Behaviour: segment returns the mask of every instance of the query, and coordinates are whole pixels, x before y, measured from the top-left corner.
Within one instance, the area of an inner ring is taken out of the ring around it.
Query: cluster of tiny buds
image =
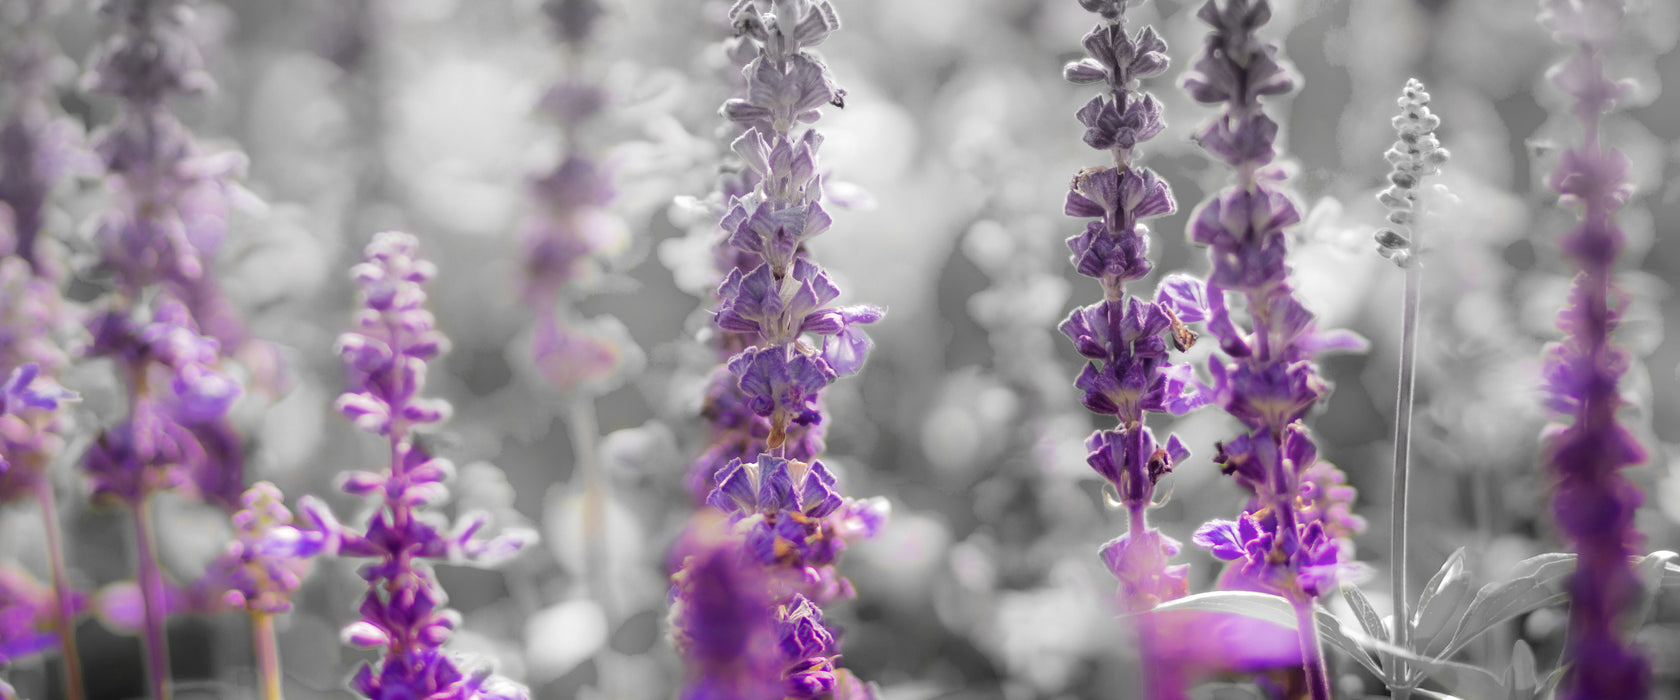
[[[1430,95],[1416,78],[1407,81],[1397,102],[1402,112],[1391,120],[1399,138],[1383,156],[1393,166],[1388,178],[1391,184],[1378,194],[1378,199],[1389,211],[1387,218],[1396,228],[1383,227],[1374,234],[1379,253],[1401,267],[1409,266],[1415,258],[1411,237],[1406,233],[1418,217],[1418,192],[1424,178],[1437,173],[1450,155],[1433,133],[1442,121],[1429,110]]]

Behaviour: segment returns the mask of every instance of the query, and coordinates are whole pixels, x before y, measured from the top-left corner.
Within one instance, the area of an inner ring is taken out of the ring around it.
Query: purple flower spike
[[[441,560],[489,567],[507,560],[534,536],[518,528],[484,540],[477,536],[485,521],[482,517],[464,516],[452,531],[426,510],[448,500],[447,482],[455,472],[450,463],[433,455],[415,440],[414,429],[443,420],[449,411],[445,401],[420,398],[429,361],[441,353],[446,344],[425,304],[424,284],[437,274],[435,266],[419,257],[418,240],[409,234],[390,232],[376,235],[351,275],[361,287],[364,308],[356,316],[356,329],[340,339],[339,347],[350,376],[350,388],[338,401],[339,409],[367,431],[387,438],[393,459],[386,473],[351,472],[342,480],[343,491],[374,500],[379,505],[363,533],[344,528],[322,503],[307,496],[299,505],[302,524],[273,524],[250,549],[257,555],[293,560],[320,554],[372,559],[358,571],[369,585],[360,605],[362,619],[343,630],[346,644],[381,650],[379,662],[363,665],[350,682],[351,688],[367,698],[524,698],[523,687],[482,672],[464,673],[443,649],[460,616],[445,606],[445,594],[433,576],[429,562]]]
[[[1630,562],[1642,539],[1634,518],[1643,494],[1622,472],[1647,460],[1646,450],[1617,416],[1624,401],[1618,387],[1631,362],[1628,351],[1613,342],[1628,300],[1615,281],[1615,266],[1626,241],[1615,216],[1633,192],[1627,156],[1601,142],[1600,123],[1632,89],[1627,81],[1614,81],[1605,73],[1606,48],[1614,42],[1628,7],[1619,0],[1544,0],[1540,21],[1574,52],[1548,74],[1553,84],[1574,99],[1573,114],[1583,122],[1583,142],[1566,150],[1547,182],[1560,196],[1559,202],[1579,212],[1582,223],[1562,238],[1561,247],[1578,272],[1557,323],[1565,338],[1547,351],[1545,374],[1550,404],[1558,421],[1547,429],[1544,446],[1554,486],[1552,509],[1560,530],[1580,559],[1569,585],[1570,637],[1565,659],[1570,663],[1560,697],[1579,699],[1606,697],[1646,698],[1652,690],[1652,664],[1625,635],[1621,620],[1640,598],[1641,583]]]
[[[713,510],[702,511],[687,537],[696,543],[673,577],[673,639],[690,667],[683,698],[869,698],[870,690],[839,668],[836,636],[824,626],[820,605],[852,595],[851,584],[837,573],[835,563],[849,541],[873,536],[881,529],[887,510],[882,500],[852,501],[840,494],[835,477],[821,461],[822,392],[834,379],[860,371],[873,344],[862,327],[882,320],[884,311],[872,306],[837,306],[842,291],[810,256],[805,244],[835,224],[822,202],[824,177],[818,158],[822,136],[812,127],[825,105],[844,106],[844,95],[821,60],[807,51],[841,26],[829,0],[738,0],[728,13],[738,37],[725,47],[729,59],[741,66],[739,90],[720,110],[736,130],[728,151],[737,158],[705,209],[718,216],[716,229],[698,231],[711,238],[722,282],[715,289],[715,346],[728,365],[709,380],[702,411],[712,426],[712,442],[696,464],[690,482]],[[702,623],[719,626],[718,644],[709,644]],[[708,522],[715,510],[728,514],[726,530]],[[729,609],[736,619],[727,622],[710,617],[709,611]],[[768,641],[775,655],[756,653]]]
[[[269,614],[283,613],[291,609],[291,597],[299,588],[309,569],[308,554],[270,545],[280,532],[290,530],[293,514],[286,507],[280,490],[269,482],[259,482],[246,491],[242,499],[244,508],[233,515],[236,536],[222,556],[213,562],[197,585],[197,598],[217,598],[223,606]]]
[[[1363,341],[1350,333],[1317,331],[1314,317],[1295,297],[1289,283],[1286,230],[1301,221],[1300,209],[1285,191],[1282,172],[1267,166],[1276,156],[1277,123],[1263,112],[1262,98],[1292,91],[1296,81],[1290,68],[1279,60],[1277,47],[1256,34],[1272,15],[1267,0],[1208,0],[1197,16],[1211,27],[1203,53],[1182,82],[1193,100],[1223,106],[1225,110],[1197,131],[1197,141],[1210,156],[1234,167],[1237,180],[1192,211],[1189,238],[1208,247],[1212,270],[1204,289],[1175,282],[1162,288],[1160,298],[1177,312],[1204,317],[1224,356],[1210,359],[1212,399],[1245,426],[1246,432],[1219,446],[1214,461],[1254,496],[1237,522],[1215,521],[1200,529],[1194,541],[1230,562],[1245,585],[1289,598],[1299,616],[1311,616],[1317,598],[1357,571],[1343,542],[1343,527],[1363,525],[1345,511],[1353,495],[1318,457],[1301,421],[1326,395],[1329,387],[1317,374],[1314,357],[1327,350],[1362,348]],[[1314,700],[1330,698],[1328,678],[1316,632],[1308,625],[1300,631],[1301,659]],[[1245,296],[1246,324],[1232,313],[1226,294]]]
[[[1156,301],[1128,294],[1127,283],[1149,276],[1155,266],[1149,258],[1149,229],[1141,222],[1176,212],[1177,204],[1167,183],[1137,161],[1137,149],[1164,129],[1161,101],[1139,88],[1138,81],[1160,75],[1168,68],[1167,45],[1151,26],[1128,32],[1124,12],[1135,0],[1082,0],[1081,5],[1104,19],[1081,41],[1089,57],[1066,65],[1062,75],[1075,84],[1102,84],[1107,91],[1090,99],[1074,116],[1085,128],[1084,143],[1107,154],[1114,164],[1087,168],[1074,176],[1062,207],[1069,217],[1092,219],[1081,233],[1067,239],[1071,263],[1079,273],[1100,282],[1103,301],[1073,310],[1059,328],[1088,362],[1074,381],[1088,410],[1115,418],[1116,428],[1096,431],[1087,439],[1088,463],[1106,483],[1104,494],[1110,506],[1127,510],[1130,531],[1101,548],[1100,555],[1120,584],[1119,604],[1127,611],[1142,612],[1186,593],[1187,566],[1169,564],[1178,551],[1178,544],[1150,527],[1146,511],[1153,505],[1155,485],[1189,452],[1174,435],[1162,447],[1145,424],[1148,412],[1184,413],[1206,402],[1189,367],[1170,363],[1168,349],[1187,350],[1197,337],[1185,324],[1203,319],[1196,312],[1194,286],[1181,282],[1172,287],[1179,297],[1160,296]],[[1151,621],[1141,618],[1138,624],[1146,655],[1155,654]],[[1151,679],[1151,686],[1168,695],[1172,682],[1165,676]]]

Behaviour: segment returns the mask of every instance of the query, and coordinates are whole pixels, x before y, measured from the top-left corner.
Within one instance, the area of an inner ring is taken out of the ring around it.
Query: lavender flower
[[[1225,111],[1197,131],[1197,140],[1209,154],[1235,167],[1238,183],[1211,197],[1192,213],[1191,240],[1209,246],[1213,266],[1207,284],[1208,326],[1226,357],[1211,359],[1214,401],[1245,425],[1247,433],[1219,446],[1215,461],[1255,496],[1238,522],[1211,521],[1198,531],[1194,540],[1224,560],[1243,560],[1239,570],[1249,585],[1285,596],[1294,604],[1300,624],[1302,659],[1313,698],[1330,698],[1328,679],[1313,617],[1314,600],[1352,572],[1350,547],[1322,522],[1304,519],[1301,512],[1331,494],[1302,479],[1303,472],[1315,466],[1317,451],[1301,420],[1328,392],[1312,361],[1320,351],[1359,348],[1362,342],[1351,334],[1318,332],[1313,315],[1295,298],[1289,284],[1284,230],[1300,222],[1299,208],[1281,188],[1285,173],[1268,165],[1275,158],[1278,127],[1262,110],[1261,98],[1292,91],[1296,79],[1277,57],[1277,46],[1261,41],[1256,33],[1272,16],[1267,0],[1209,0],[1196,15],[1212,27],[1203,53],[1182,84],[1197,102],[1225,105]],[[1250,317],[1249,330],[1240,329],[1227,306],[1226,293],[1243,294]]]
[[[235,539],[229,543],[222,556],[211,564],[200,585],[220,593],[220,602],[225,606],[268,615],[286,612],[291,609],[291,597],[298,589],[309,568],[309,560],[267,545],[271,538],[284,537],[280,530],[292,524],[292,513],[285,505],[282,492],[270,482],[259,482],[247,490],[242,498],[244,508],[234,514]]]
[[[1552,508],[1560,529],[1578,554],[1577,573],[1570,579],[1570,669],[1562,695],[1572,698],[1647,697],[1651,690],[1651,664],[1622,636],[1616,620],[1639,597],[1640,583],[1628,559],[1640,542],[1633,517],[1642,499],[1640,489],[1619,473],[1646,460],[1645,450],[1631,431],[1618,422],[1617,412],[1623,402],[1617,387],[1630,362],[1627,351],[1614,345],[1611,337],[1629,300],[1614,282],[1614,268],[1625,238],[1613,219],[1632,192],[1626,155],[1599,142],[1599,122],[1631,89],[1629,83],[1613,81],[1605,73],[1604,60],[1627,8],[1618,0],[1545,0],[1539,21],[1575,52],[1549,72],[1550,81],[1574,99],[1573,112],[1583,123],[1583,143],[1567,150],[1547,180],[1564,204],[1579,211],[1583,223],[1561,240],[1563,250],[1578,270],[1567,303],[1557,318],[1565,340],[1548,351],[1545,373],[1551,406],[1561,420],[1547,431],[1546,448],[1556,487]]]
[[[94,226],[101,268],[113,278],[116,293],[110,304],[114,313],[138,303],[150,290],[183,307],[196,330],[216,339],[223,354],[236,355],[248,345],[250,336],[209,270],[224,239],[231,210],[251,197],[233,181],[245,169],[245,156],[235,152],[205,154],[195,142],[190,131],[167,109],[170,98],[203,92],[212,85],[189,29],[192,13],[178,0],[105,0],[100,9],[120,26],[97,52],[83,85],[90,91],[118,98],[117,117],[91,137],[93,149],[104,162],[111,204]],[[226,420],[195,421],[190,430],[206,457],[190,475],[202,497],[234,510],[243,487],[243,454],[236,431]]]
[[[821,393],[835,378],[859,371],[872,344],[860,326],[880,321],[884,312],[869,306],[836,307],[840,291],[806,253],[805,242],[827,231],[832,222],[821,203],[823,191],[817,156],[823,138],[813,129],[794,130],[819,119],[822,104],[843,105],[844,91],[835,85],[824,64],[809,50],[839,27],[838,17],[828,0],[740,0],[730,11],[735,29],[758,54],[743,66],[744,94],[723,104],[723,116],[745,128],[730,146],[750,174],[743,182],[751,187],[730,198],[720,225],[722,237],[735,251],[718,259],[733,262],[718,290],[717,327],[725,332],[723,346],[740,345],[726,366],[735,383],[713,382],[706,402],[715,424],[746,433],[738,443],[722,433],[701,464],[730,456],[717,472],[706,504],[728,513],[730,529],[704,557],[689,556],[673,579],[674,641],[690,663],[690,679],[685,697],[872,697],[874,692],[837,667],[838,641],[823,621],[819,605],[853,595],[850,584],[835,573],[834,562],[848,540],[874,536],[886,516],[885,500],[851,501],[839,494],[835,477],[815,457],[809,427],[822,424]],[[729,629],[722,644],[698,643],[707,636],[695,617],[727,606],[754,623]],[[780,658],[764,658],[741,644],[759,634],[773,635]],[[806,439],[789,438],[803,426]],[[768,423],[760,438],[758,418]]]
[[[0,668],[14,660],[30,657],[56,646],[61,637],[56,628],[60,621],[58,612],[60,605],[59,596],[52,587],[41,583],[24,571],[0,565]],[[72,591],[64,593],[63,605],[78,612],[86,607],[85,595]]]
[[[1129,532],[1101,547],[1101,557],[1120,582],[1120,602],[1127,611],[1145,611],[1186,593],[1188,566],[1168,564],[1180,544],[1149,527],[1145,511],[1152,505],[1155,484],[1190,454],[1175,435],[1160,444],[1145,423],[1146,412],[1182,414],[1206,402],[1190,383],[1188,369],[1168,362],[1169,343],[1182,352],[1196,341],[1186,322],[1201,321],[1206,311],[1200,282],[1180,275],[1167,278],[1153,302],[1126,294],[1125,283],[1145,277],[1152,269],[1146,220],[1175,212],[1177,206],[1165,181],[1137,163],[1135,149],[1164,128],[1159,101],[1136,88],[1137,81],[1161,75],[1168,67],[1165,44],[1150,26],[1128,34],[1123,13],[1130,2],[1092,0],[1081,4],[1104,19],[1082,39],[1089,57],[1065,66],[1064,77],[1075,84],[1103,84],[1107,92],[1091,99],[1076,115],[1086,129],[1085,144],[1111,155],[1115,167],[1089,167],[1074,177],[1063,208],[1068,216],[1093,219],[1082,234],[1067,239],[1077,271],[1100,282],[1105,300],[1073,311],[1059,327],[1088,361],[1075,382],[1089,411],[1115,417],[1118,429],[1097,431],[1087,440],[1088,462],[1108,484],[1110,502],[1129,511]]]
[[[299,503],[304,525],[276,528],[259,550],[275,556],[301,557],[321,554],[374,559],[359,570],[369,586],[360,606],[361,620],[344,629],[345,641],[360,648],[382,649],[379,663],[363,665],[351,681],[352,689],[371,699],[426,697],[524,698],[525,690],[484,670],[464,673],[442,648],[461,618],[446,606],[445,594],[433,576],[428,559],[491,566],[511,558],[532,536],[517,529],[485,540],[476,537],[484,516],[467,516],[451,531],[423,506],[443,503],[454,467],[447,460],[434,457],[415,441],[415,430],[445,420],[451,408],[442,400],[421,398],[429,361],[443,352],[447,340],[435,328],[423,285],[437,273],[434,265],[418,256],[418,241],[409,234],[390,232],[377,235],[367,248],[365,261],[351,271],[362,291],[363,307],[356,316],[356,330],[342,335],[337,346],[351,376],[351,388],[336,401],[338,410],[363,430],[387,438],[392,461],[386,473],[351,472],[343,479],[343,491],[379,502],[364,533],[344,528],[321,501],[307,496]]]
[[[43,256],[38,244],[46,226],[51,194],[70,175],[91,170],[94,164],[84,148],[81,125],[61,113],[53,102],[52,90],[57,79],[54,62],[62,57],[46,24],[65,4],[48,0],[9,0],[0,4],[0,12],[9,17],[0,21],[0,106],[7,107],[4,122],[0,124],[0,230],[7,228],[3,221],[10,219],[11,234],[0,248],[0,252],[16,255],[40,275],[56,277],[58,272],[53,261]],[[7,26],[8,19],[17,23]]]

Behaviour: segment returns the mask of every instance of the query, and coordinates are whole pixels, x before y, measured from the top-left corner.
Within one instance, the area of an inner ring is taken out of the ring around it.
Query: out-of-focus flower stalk
[[[1449,155],[1433,134],[1441,121],[1428,108],[1430,97],[1419,80],[1410,79],[1397,102],[1402,111],[1393,121],[1399,138],[1384,157],[1394,166],[1389,178],[1391,185],[1378,195],[1379,201],[1389,210],[1388,221],[1399,229],[1382,228],[1375,234],[1379,252],[1405,270],[1394,443],[1391,536],[1391,588],[1393,592],[1393,641],[1399,648],[1410,648],[1411,631],[1407,587],[1408,529],[1407,502],[1422,272],[1423,203],[1420,190],[1424,176],[1436,174]],[[1405,678],[1405,659],[1395,658],[1394,678]],[[1393,688],[1394,697],[1403,700],[1411,695],[1410,687]]]
[[[215,368],[220,362],[218,341],[202,336],[199,329],[236,342],[238,323],[207,270],[226,231],[227,214],[238,189],[229,178],[244,166],[242,155],[201,156],[189,132],[167,109],[169,98],[205,90],[210,82],[188,28],[192,14],[179,0],[107,0],[101,7],[120,27],[100,48],[85,82],[90,90],[118,98],[117,118],[94,137],[95,149],[105,161],[113,203],[99,221],[96,234],[103,268],[115,278],[116,290],[90,322],[89,356],[112,357],[128,389],[129,411],[120,424],[107,429],[83,461],[99,496],[112,498],[131,510],[138,556],[137,575],[144,614],[148,677],[154,698],[167,699],[170,688],[163,573],[155,556],[149,499],[154,491],[192,485],[198,494],[228,506],[241,484],[241,450],[225,415],[243,388]]]
[[[1547,352],[1545,373],[1550,405],[1560,421],[1547,429],[1545,444],[1555,486],[1552,508],[1560,530],[1579,556],[1570,583],[1570,628],[1566,658],[1570,666],[1560,696],[1577,700],[1593,698],[1646,698],[1651,693],[1652,665],[1623,634],[1620,618],[1638,599],[1642,585],[1630,561],[1641,540],[1634,518],[1642,497],[1640,489],[1620,472],[1645,461],[1648,455],[1636,436],[1617,419],[1624,402],[1618,386],[1631,361],[1628,351],[1615,345],[1612,338],[1630,300],[1614,281],[1616,263],[1626,243],[1614,217],[1633,192],[1626,155],[1601,143],[1602,118],[1633,93],[1633,84],[1608,78],[1604,65],[1628,9],[1622,0],[1543,0],[1540,22],[1574,53],[1547,73],[1550,81],[1573,99],[1572,112],[1582,125],[1582,143],[1564,151],[1548,182],[1564,204],[1580,212],[1581,224],[1561,239],[1562,250],[1578,269],[1566,305],[1559,313],[1558,325],[1566,337]]]
[[[52,455],[62,447],[58,411],[62,403],[78,399],[75,394],[40,376],[41,365],[27,361],[11,370],[0,392],[0,474],[0,503],[16,497],[33,496],[41,506],[52,584],[49,616],[64,659],[66,696],[79,700],[83,692],[80,659],[75,637],[75,621],[79,606],[78,595],[68,583],[62,547],[63,543],[52,482],[45,471]],[[63,360],[63,354],[49,343],[31,349],[42,352],[32,357],[25,343],[0,343],[0,363],[12,364],[22,359],[38,359],[49,363],[48,368],[56,368]],[[47,300],[57,300],[55,289],[30,274],[28,267],[12,257],[0,262],[0,275],[27,277],[28,289],[37,292],[54,292]],[[11,645],[40,646],[21,637],[18,631],[0,628],[0,662],[17,650],[7,651]],[[6,328],[14,338],[48,330],[43,326]],[[43,300],[21,295],[6,302],[23,307]],[[7,313],[4,320],[14,322],[29,315]],[[0,590],[0,601],[14,596]]]
[[[50,377],[68,361],[63,351],[54,344],[55,325],[68,323],[74,314],[61,298],[56,283],[61,267],[39,242],[46,224],[51,194],[68,175],[94,168],[92,156],[85,151],[80,127],[52,105],[52,91],[57,77],[54,63],[63,56],[52,40],[49,22],[64,5],[56,0],[0,0],[0,14],[17,23],[0,28],[0,108],[7,109],[4,124],[0,124],[0,253],[20,260],[27,265],[14,265],[13,259],[0,263],[0,288],[4,288],[0,323],[6,326],[7,347],[0,349],[0,375],[8,375],[31,363]],[[62,658],[66,698],[80,700],[84,694],[80,655],[76,641],[74,594],[65,568],[64,545],[54,487],[45,470],[64,442],[57,434],[63,426],[58,415],[17,415],[5,420],[18,421],[7,427],[0,464],[8,457],[20,462],[9,478],[0,465],[0,501],[27,494],[40,504],[54,599],[55,626]]]
[[[558,124],[561,137],[561,157],[553,170],[532,181],[531,192],[536,209],[523,224],[526,301],[536,313],[532,350],[536,364],[555,389],[569,395],[564,415],[574,454],[574,468],[582,487],[585,568],[590,593],[615,617],[619,607],[608,561],[610,536],[606,514],[611,495],[596,454],[600,438],[595,399],[620,379],[639,351],[626,333],[610,332],[619,327],[613,318],[578,319],[573,303],[587,294],[622,242],[628,227],[609,209],[616,193],[610,171],[592,152],[587,132],[606,108],[610,95],[589,70],[590,46],[605,11],[599,0],[548,0],[543,9],[565,56],[565,70],[543,99],[542,110]]]

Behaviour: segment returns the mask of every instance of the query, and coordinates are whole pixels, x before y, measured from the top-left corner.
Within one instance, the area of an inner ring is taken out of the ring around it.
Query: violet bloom
[[[39,243],[47,222],[49,199],[56,188],[70,175],[92,170],[96,164],[84,149],[81,125],[57,108],[53,91],[58,78],[53,68],[62,55],[53,40],[48,21],[67,4],[50,0],[0,1],[0,12],[18,22],[13,26],[0,26],[0,94],[11,109],[0,123],[0,231],[11,227],[11,233],[0,247],[0,252],[15,255],[39,275],[56,278],[59,274],[54,261],[43,258]]]
[[[1548,352],[1545,373],[1551,404],[1560,421],[1547,431],[1546,450],[1556,484],[1552,509],[1560,530],[1578,554],[1577,573],[1570,579],[1569,673],[1564,682],[1565,698],[1647,697],[1651,690],[1651,665],[1621,633],[1620,616],[1639,599],[1640,582],[1629,561],[1641,539],[1633,518],[1642,498],[1640,490],[1620,472],[1647,459],[1646,451],[1631,431],[1618,421],[1617,412],[1624,402],[1617,387],[1630,362],[1628,351],[1613,344],[1612,336],[1629,301],[1614,281],[1614,267],[1626,241],[1614,218],[1631,193],[1626,155],[1599,142],[1600,121],[1632,89],[1628,83],[1614,81],[1605,74],[1605,57],[1627,8],[1620,0],[1546,0],[1539,20],[1574,52],[1549,72],[1550,81],[1574,99],[1573,112],[1583,123],[1583,142],[1566,150],[1548,182],[1563,203],[1580,212],[1581,225],[1562,238],[1561,247],[1578,270],[1567,303],[1557,318],[1565,339]]]
[[[717,326],[733,356],[726,365],[736,384],[714,383],[705,401],[716,425],[730,425],[744,440],[721,434],[702,461],[703,468],[718,470],[706,504],[729,515],[729,528],[706,558],[686,557],[673,578],[673,619],[700,605],[727,602],[746,617],[769,621],[779,655],[766,660],[733,633],[728,654],[711,645],[692,643],[692,627],[675,626],[674,641],[691,666],[685,697],[871,698],[874,691],[837,667],[838,640],[823,621],[820,605],[854,594],[849,583],[836,573],[834,562],[847,541],[875,535],[887,515],[885,500],[852,501],[838,493],[834,476],[806,450],[821,449],[796,431],[822,424],[821,393],[833,380],[860,371],[871,345],[861,326],[881,320],[883,311],[869,306],[835,307],[840,291],[807,253],[806,242],[830,229],[832,221],[822,206],[823,180],[817,159],[822,137],[807,125],[819,120],[822,105],[843,106],[843,94],[820,59],[810,50],[840,26],[829,0],[740,0],[731,9],[731,20],[743,41],[735,47],[757,53],[740,71],[746,82],[741,96],[725,102],[722,115],[744,129],[730,147],[751,175],[723,209],[720,237],[734,248],[731,267],[718,289]],[[695,579],[718,578],[733,569],[749,572],[729,575],[741,590],[723,596],[720,588],[694,589]],[[690,537],[707,537],[703,521]]]
[[[1149,275],[1149,230],[1143,221],[1175,212],[1176,204],[1166,182],[1139,163],[1135,149],[1164,129],[1159,101],[1137,88],[1138,81],[1160,75],[1168,66],[1165,43],[1149,25],[1128,33],[1123,13],[1132,2],[1091,0],[1081,4],[1103,18],[1081,41],[1089,57],[1066,65],[1063,77],[1076,84],[1101,84],[1106,92],[1091,99],[1078,113],[1086,144],[1111,156],[1114,166],[1089,167],[1074,177],[1063,208],[1068,216],[1092,219],[1081,234],[1069,238],[1070,260],[1080,274],[1096,279],[1103,289],[1103,301],[1074,310],[1059,327],[1088,362],[1075,381],[1089,411],[1114,417],[1117,429],[1096,431],[1087,441],[1089,465],[1107,482],[1110,502],[1129,511],[1129,532],[1103,546],[1101,556],[1120,583],[1120,602],[1127,611],[1143,611],[1186,593],[1188,566],[1168,564],[1180,544],[1148,526],[1146,511],[1153,504],[1155,484],[1190,453],[1174,435],[1161,444],[1144,424],[1147,412],[1182,414],[1204,403],[1188,367],[1170,364],[1168,349],[1187,350],[1197,338],[1184,324],[1203,320],[1206,310],[1200,281],[1175,275],[1164,282],[1155,301],[1127,295],[1125,284]]]
[[[27,658],[51,649],[58,644],[60,636],[56,630],[58,603],[52,587],[36,580],[26,572],[0,565],[0,668],[12,661]],[[79,592],[68,592],[66,601],[71,610],[78,612],[86,608],[86,597]]]
[[[1220,446],[1215,461],[1255,496],[1238,522],[1216,521],[1202,526],[1194,540],[1224,559],[1237,560],[1244,585],[1284,596],[1293,603],[1300,621],[1301,656],[1313,698],[1329,698],[1328,678],[1312,615],[1316,599],[1353,572],[1350,546],[1321,520],[1335,513],[1335,504],[1318,502],[1332,497],[1320,472],[1310,484],[1303,484],[1303,473],[1317,464],[1317,452],[1301,420],[1329,391],[1312,360],[1326,350],[1359,348],[1363,342],[1351,334],[1319,331],[1312,313],[1296,299],[1289,284],[1285,230],[1301,221],[1298,207],[1283,189],[1285,174],[1273,166],[1278,125],[1264,113],[1261,98],[1287,93],[1296,86],[1293,75],[1277,56],[1278,48],[1256,36],[1272,15],[1267,0],[1209,0],[1196,15],[1211,28],[1202,54],[1182,84],[1197,102],[1223,105],[1224,111],[1197,131],[1197,140],[1210,155],[1234,167],[1238,181],[1200,205],[1191,216],[1190,239],[1209,247],[1212,269],[1207,284],[1208,326],[1225,356],[1211,358],[1213,400],[1244,425],[1247,432]],[[1249,317],[1246,330],[1233,318],[1226,294],[1242,294]],[[1320,520],[1303,518],[1303,508],[1312,508]]]
[[[415,430],[444,420],[450,408],[443,400],[420,398],[430,360],[442,353],[447,340],[436,330],[423,285],[437,273],[434,265],[418,256],[418,241],[409,234],[390,232],[376,235],[352,275],[362,290],[363,307],[355,316],[356,329],[341,336],[337,345],[350,375],[350,388],[335,402],[338,410],[363,430],[387,438],[392,461],[384,473],[356,471],[345,475],[342,490],[379,504],[363,532],[343,527],[322,502],[306,496],[300,503],[301,525],[276,527],[257,550],[268,555],[298,557],[320,554],[373,559],[358,570],[369,586],[359,608],[363,619],[344,629],[344,639],[353,646],[380,650],[380,661],[362,666],[350,684],[362,696],[378,700],[405,698],[524,698],[526,690],[483,671],[465,674],[443,648],[461,617],[446,607],[446,597],[430,569],[432,560],[491,566],[513,557],[533,534],[519,529],[486,539],[476,537],[485,522],[482,515],[467,516],[450,531],[438,515],[424,507],[445,502],[454,467],[446,460],[432,456],[415,441]]]
[[[271,482],[259,482],[246,491],[242,498],[243,508],[234,514],[235,537],[227,546],[223,554],[211,564],[200,584],[201,588],[218,595],[221,605],[264,614],[278,614],[291,610],[291,597],[298,589],[309,568],[309,560],[286,547],[271,546],[271,540],[286,537],[280,531],[292,524],[292,512],[284,505],[283,494]]]
[[[203,481],[192,478],[208,467],[205,451],[194,429],[222,419],[243,391],[239,384],[217,369],[219,343],[200,334],[184,306],[165,301],[150,319],[138,319],[121,310],[108,310],[93,316],[87,325],[92,337],[87,353],[90,357],[109,357],[131,384],[130,413],[122,422],[106,431],[85,459],[84,466],[93,482],[95,496],[113,497],[130,505],[140,504],[154,491]]]
[[[178,0],[106,0],[100,8],[119,28],[97,51],[84,83],[88,91],[116,98],[118,110],[112,122],[91,136],[93,150],[104,161],[111,204],[94,225],[101,269],[115,282],[113,309],[135,304],[152,293],[182,306],[198,331],[217,340],[222,354],[239,354],[252,340],[210,271],[225,236],[231,211],[251,196],[234,182],[245,168],[245,157],[237,152],[205,153],[167,106],[172,98],[199,93],[212,86],[190,31],[191,12]],[[204,466],[192,474],[201,495],[233,511],[243,488],[243,454],[235,429],[225,420],[197,421],[192,430],[207,455]]]
[[[785,666],[777,644],[777,622],[767,572],[757,562],[745,557],[733,541],[714,530],[702,526],[679,543],[677,572],[673,575],[670,602],[670,622],[672,641],[687,663],[687,680],[681,697],[685,700],[781,700],[787,696],[782,676]]]

